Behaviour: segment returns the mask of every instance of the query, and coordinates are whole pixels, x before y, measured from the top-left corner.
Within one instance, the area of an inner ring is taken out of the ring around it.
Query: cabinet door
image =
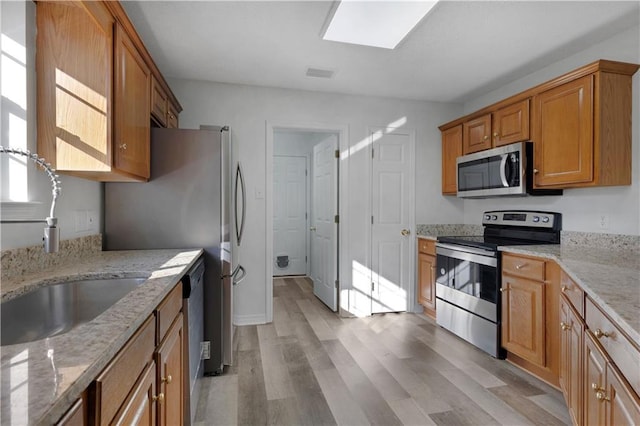
[[[165,425],[169,426],[182,424],[184,411],[183,402],[184,398],[183,377],[183,358],[184,350],[183,327],[183,315],[179,314],[176,318],[162,343],[159,347],[155,355],[158,368],[158,376],[159,390],[164,396],[164,400],[158,404],[158,416],[159,420],[158,425],[162,426]]]
[[[606,396],[609,400],[607,414],[607,425],[636,425],[640,425],[640,401],[638,397],[612,367],[610,363],[607,366],[607,386],[608,390]]]
[[[156,396],[156,366],[154,362],[151,362],[144,372],[129,398],[121,410],[111,423],[111,425],[123,425],[156,426],[156,403],[162,399],[161,395]]]
[[[590,333],[585,333],[585,337],[584,374],[584,423],[587,425],[605,425],[605,411],[606,407],[603,400],[599,398],[599,392],[606,392],[606,361],[603,354],[591,337]]]
[[[502,346],[508,351],[522,358],[541,366],[545,366],[545,283],[503,275],[502,296]]]
[[[500,109],[493,114],[493,121],[492,125],[493,137],[493,146],[495,147],[517,142],[529,140],[530,136],[529,127],[529,98],[523,101]]]
[[[171,102],[169,102],[168,107],[168,112],[167,127],[170,128],[178,128],[179,124],[178,111]]]
[[[456,158],[462,155],[462,124],[449,129],[442,131],[442,193],[455,195],[457,192],[457,169]]]
[[[57,171],[75,173],[86,171],[109,171],[111,166],[112,53],[114,19],[101,2],[53,2],[41,1],[36,5],[37,33],[36,65],[37,71],[37,127],[38,153],[49,161]]]
[[[426,308],[431,310],[435,310],[435,257],[421,253],[419,253],[419,264],[418,268],[419,284],[419,295],[418,299],[420,304]]]
[[[146,64],[124,29],[118,23],[116,27],[115,48],[115,124],[114,161],[116,168],[124,172],[147,179],[150,177],[150,95],[150,72]]]
[[[467,154],[491,148],[492,141],[490,137],[491,133],[491,114],[486,115],[463,123],[463,154]]]
[[[578,425],[582,424],[582,377],[581,373],[584,324],[580,318],[576,316],[568,301],[563,297],[561,297],[560,308],[561,326],[561,349],[559,383],[564,393],[568,408],[574,424]]]
[[[594,166],[593,125],[593,76],[586,76],[534,96],[534,165],[536,169],[534,180],[535,186],[563,185],[589,182],[593,180]]]

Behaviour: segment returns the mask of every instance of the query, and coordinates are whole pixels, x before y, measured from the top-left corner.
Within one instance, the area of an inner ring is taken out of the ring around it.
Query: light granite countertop
[[[174,286],[202,254],[202,250],[174,250],[144,250],[99,252],[83,259],[11,279],[3,279],[1,287],[2,301],[8,300],[37,287],[75,279],[131,277],[147,277],[146,281],[89,323],[81,325],[62,335],[27,343],[0,347],[1,367],[1,424],[53,424],[66,412]]]
[[[563,243],[558,245],[539,245],[501,246],[498,250],[514,253],[542,257],[556,261],[575,282],[580,285],[589,297],[610,316],[634,342],[640,346],[640,248],[637,237],[604,235],[600,240],[593,234],[585,234],[567,232],[563,237]],[[475,229],[466,225],[424,225],[418,232],[417,237],[437,240],[438,235],[462,235],[483,234]],[[584,234],[586,239],[580,239]],[[565,238],[569,243],[564,243]]]
[[[557,262],[562,268],[586,293],[603,311],[607,313],[636,344],[640,345],[640,252],[633,250],[616,250],[576,245],[562,245],[514,246],[503,246],[498,249],[507,252],[536,256],[551,259]]]

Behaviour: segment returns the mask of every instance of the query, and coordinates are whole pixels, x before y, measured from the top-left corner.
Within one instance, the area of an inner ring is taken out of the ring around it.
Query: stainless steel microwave
[[[463,198],[482,198],[498,196],[550,195],[562,195],[562,190],[533,189],[533,146],[532,142],[520,142],[462,156],[457,158],[457,196]]]

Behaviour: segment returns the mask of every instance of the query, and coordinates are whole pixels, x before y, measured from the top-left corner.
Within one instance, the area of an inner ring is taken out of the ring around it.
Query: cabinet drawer
[[[435,243],[437,243],[433,240],[418,238],[418,248],[419,252],[430,255],[436,255],[436,250]]]
[[[170,327],[176,317],[182,309],[182,284],[180,281],[176,286],[165,298],[160,304],[157,309],[158,333],[157,343],[160,344]]]
[[[544,260],[527,257],[516,256],[504,253],[502,259],[502,272],[507,274],[524,277],[532,280],[541,281],[545,281],[545,262]]]
[[[151,362],[155,344],[155,318],[152,314],[95,381],[97,424],[104,425],[109,424],[116,414],[132,388],[147,365]]]
[[[584,293],[582,289],[562,270],[561,277],[561,291],[567,298],[576,310],[581,317],[584,318]]]
[[[586,297],[585,312],[586,323],[589,332],[603,347],[613,362],[629,383],[636,393],[640,394],[640,376],[637,371],[640,371],[640,349],[634,345],[595,304],[591,299]]]

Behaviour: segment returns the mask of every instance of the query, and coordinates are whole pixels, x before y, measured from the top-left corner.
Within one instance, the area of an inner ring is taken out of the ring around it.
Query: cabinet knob
[[[127,149],[127,144],[125,143],[121,144],[119,146],[120,149],[125,150]]]
[[[171,375],[167,375],[167,377],[162,378],[162,382],[165,383],[170,384],[172,381],[172,377]]]
[[[564,294],[568,289],[568,287],[564,285],[561,286],[561,290]]]
[[[596,399],[602,402],[606,401],[610,401],[610,400],[607,396],[606,398],[606,394],[604,390],[601,389],[596,391]]]
[[[535,168],[534,167],[533,172],[534,174],[538,174],[539,172],[539,170]]]
[[[596,329],[594,333],[597,338],[607,337],[606,338],[613,336],[611,332],[603,332],[600,328]]]
[[[485,141],[489,139],[489,136],[485,135],[483,138],[484,142]]]
[[[563,322],[561,322],[561,329],[564,331],[571,330],[572,326]]]
[[[158,401],[156,402],[161,403],[163,402],[165,397],[164,394],[165,393],[161,393],[156,396],[154,396],[152,397],[153,401]]]
[[[500,288],[499,290],[501,293],[506,291],[508,289],[504,288]]]
[[[499,137],[499,134],[496,132],[494,132],[493,135],[495,138]]]

